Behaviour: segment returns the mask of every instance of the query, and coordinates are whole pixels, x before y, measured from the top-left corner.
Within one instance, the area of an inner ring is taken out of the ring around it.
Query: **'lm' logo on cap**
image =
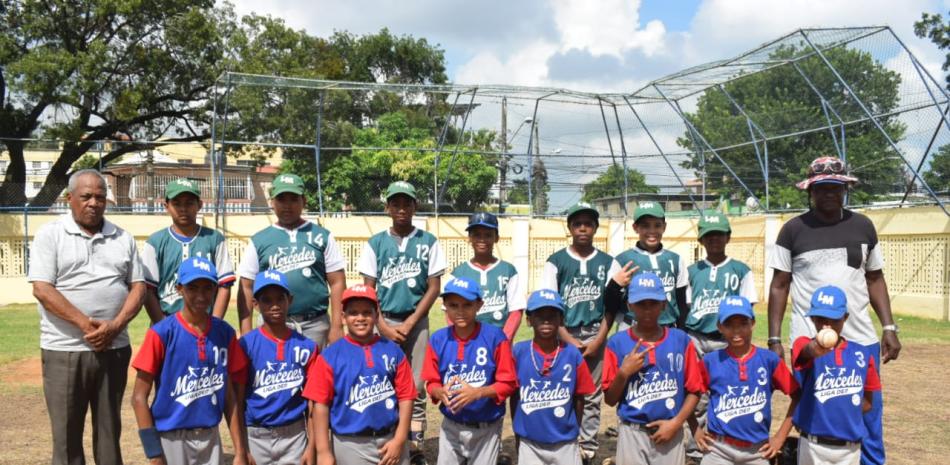
[[[349,288],[355,292],[363,293],[362,292],[367,292],[367,289],[365,285],[355,285]]]
[[[657,283],[653,279],[649,278],[641,278],[637,280],[640,287],[645,287],[652,288],[656,287]]]
[[[744,302],[740,299],[735,297],[730,297],[726,299],[726,304],[732,306],[743,306]]]
[[[719,217],[717,216],[704,216],[704,221],[708,223],[719,223]]]
[[[552,300],[556,298],[554,293],[546,291],[541,291],[539,295],[545,299]]]
[[[294,183],[295,181],[293,177],[287,176],[281,176],[280,178],[280,182],[287,183]]]
[[[465,280],[459,279],[454,279],[453,281],[453,285],[458,287],[460,288],[469,289],[469,282]]]
[[[194,187],[194,185],[192,181],[184,179],[176,179],[174,182],[178,185],[186,187]]]
[[[192,260],[192,264],[195,268],[200,269],[204,271],[209,272],[211,271],[211,269],[208,263],[208,262],[203,261],[196,258]]]
[[[655,207],[655,203],[653,202],[642,202],[639,204],[639,208],[653,208]]]
[[[820,292],[817,298],[818,301],[825,305],[831,306],[835,305],[835,301],[834,296],[826,294],[822,292]]]
[[[268,270],[264,272],[265,279],[266,278],[280,281],[281,276],[278,273],[271,271]]]

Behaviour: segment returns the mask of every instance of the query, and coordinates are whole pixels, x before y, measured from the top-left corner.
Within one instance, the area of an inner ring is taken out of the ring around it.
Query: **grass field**
[[[950,370],[943,368],[950,345],[950,323],[910,317],[898,317],[904,349],[899,360],[883,367],[882,374],[885,390],[885,434],[890,464],[942,463],[950,453],[950,401]],[[13,305],[0,308],[0,419],[0,443],[5,445],[0,464],[48,463],[50,450],[48,413],[43,400],[39,347],[38,316],[35,305]],[[122,413],[125,434],[122,439],[123,452],[128,463],[142,463],[142,454],[131,409],[124,405]],[[141,342],[148,325],[147,315],[143,311],[131,324],[129,330],[134,350]],[[759,313],[754,338],[755,344],[764,345],[767,334],[765,313]],[[436,438],[440,414],[430,405],[428,438]],[[429,316],[432,330],[445,326],[444,314],[435,308]],[[617,422],[614,410],[605,407],[602,412],[602,429]],[[613,453],[613,440],[602,436],[601,456]],[[530,339],[531,329],[523,323],[515,340]],[[773,412],[783,412],[786,404],[783,396],[776,396]],[[426,449],[432,461],[437,447],[434,439],[428,439]],[[509,449],[513,446],[510,429],[506,427],[504,446]],[[231,450],[226,429],[222,425],[222,438],[226,450]],[[91,448],[91,432],[87,423],[86,434],[87,457]],[[236,327],[236,311],[232,307],[226,319]]]

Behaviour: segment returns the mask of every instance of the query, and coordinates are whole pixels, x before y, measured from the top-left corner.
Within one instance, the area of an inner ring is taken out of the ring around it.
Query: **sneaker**
[[[615,463],[615,458],[613,457],[608,457],[603,460],[601,465],[614,465]]]
[[[497,460],[497,465],[512,465],[512,461],[511,457],[507,454],[503,453],[500,453]]]
[[[424,454],[422,450],[417,449],[410,452],[409,457],[409,461],[410,465],[427,465],[427,461]]]
[[[583,465],[593,465],[593,461],[597,453],[593,451],[583,450],[582,448],[581,452],[581,456]]]
[[[687,456],[686,459],[686,465],[700,465],[702,458],[700,457]]]
[[[618,431],[616,426],[611,426],[606,429],[605,434],[608,437],[617,437],[618,435]]]

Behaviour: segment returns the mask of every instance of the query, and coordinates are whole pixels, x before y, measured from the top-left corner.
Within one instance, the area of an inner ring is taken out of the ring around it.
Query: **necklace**
[[[536,360],[535,359],[534,349],[532,347],[531,354],[531,359],[534,367],[537,373],[542,376],[547,376],[550,370],[550,367],[554,366],[560,351],[560,341],[558,338],[557,342],[557,346],[555,351],[554,356],[549,366],[545,368],[539,368]],[[546,356],[542,353],[542,366],[546,357]]]

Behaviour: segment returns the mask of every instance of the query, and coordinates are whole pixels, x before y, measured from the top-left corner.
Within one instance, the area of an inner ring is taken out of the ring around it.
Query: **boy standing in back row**
[[[442,276],[447,266],[438,241],[431,233],[415,228],[411,222],[417,206],[416,189],[408,182],[398,181],[389,185],[386,192],[386,210],[392,220],[392,227],[373,235],[364,247],[358,263],[358,270],[363,276],[365,285],[376,289],[382,314],[378,321],[378,330],[380,335],[398,344],[409,359],[418,393],[413,409],[410,437],[410,459],[413,464],[425,463],[421,449],[425,428],[425,389],[421,382],[421,374],[429,333],[428,313],[439,294]]]
[[[153,324],[182,309],[183,301],[176,288],[178,281],[178,269],[182,262],[191,257],[203,257],[214,263],[218,273],[218,288],[212,311],[213,316],[223,319],[227,310],[235,277],[224,236],[216,230],[203,227],[197,223],[197,214],[201,210],[200,187],[196,181],[179,177],[169,182],[165,189],[165,208],[172,221],[170,226],[152,234],[144,245],[141,256],[148,290],[144,302],[146,310]]]
[[[590,204],[581,202],[575,205],[568,211],[567,222],[572,239],[571,245],[552,254],[548,259],[543,271],[541,288],[556,290],[562,295],[565,311],[564,324],[559,330],[560,339],[573,345],[581,351],[594,379],[599,380],[601,376],[605,343],[608,332],[613,322],[613,313],[605,312],[604,293],[607,279],[621,269],[610,255],[594,247],[593,241],[599,225],[599,213]],[[597,451],[599,444],[597,439],[600,423],[600,403],[603,395],[598,385],[596,391],[585,398],[580,434],[581,455],[585,464],[591,462]]]

